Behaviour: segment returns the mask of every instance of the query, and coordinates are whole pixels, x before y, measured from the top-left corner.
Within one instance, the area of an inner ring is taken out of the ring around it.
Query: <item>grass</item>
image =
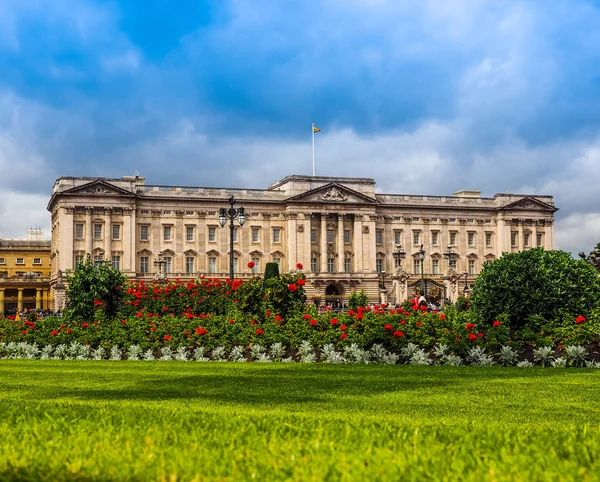
[[[0,480],[193,480],[197,481],[280,480],[491,480],[600,480],[600,371],[573,369],[381,366],[330,366],[326,365],[151,362],[89,362],[0,360]]]

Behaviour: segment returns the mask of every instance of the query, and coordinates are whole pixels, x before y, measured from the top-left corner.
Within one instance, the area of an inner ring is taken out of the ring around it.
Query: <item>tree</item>
[[[279,267],[278,263],[274,262],[270,262],[266,263],[265,268],[264,279],[265,281],[272,278],[279,278]]]
[[[124,293],[124,285],[126,278],[119,270],[112,268],[110,262],[105,262],[95,265],[89,253],[86,260],[79,265],[75,271],[67,276],[69,302],[67,315],[88,321],[93,319],[95,309],[99,308],[104,310],[106,316],[111,319],[115,317],[121,305]]]
[[[584,252],[580,252],[579,255],[582,259],[586,261],[593,266],[600,273],[600,243],[598,243],[592,251],[587,256]]]
[[[582,260],[574,260],[569,253],[562,251],[547,251],[542,248],[536,248],[516,253],[505,254],[500,258],[484,265],[483,269],[476,281],[470,298],[471,309],[481,316],[484,322],[491,323],[498,315],[506,313],[513,328],[521,328],[527,323],[527,319],[533,315],[541,316],[547,320],[557,320],[561,314],[586,315],[600,303],[600,278],[593,266]]]

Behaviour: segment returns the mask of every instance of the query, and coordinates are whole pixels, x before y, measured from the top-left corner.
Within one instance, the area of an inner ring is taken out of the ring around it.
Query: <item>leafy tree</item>
[[[580,252],[579,255],[582,259],[586,261],[593,266],[600,273],[600,243],[598,243],[592,251],[587,256],[584,252]]]
[[[265,267],[264,280],[268,280],[272,278],[279,278],[279,265],[275,262],[268,262]]]
[[[126,278],[119,270],[112,268],[110,262],[105,262],[95,265],[89,253],[85,262],[81,263],[74,272],[67,276],[69,304],[67,314],[74,318],[88,321],[93,319],[95,310],[100,309],[104,310],[105,315],[110,319],[114,318],[120,308],[124,294],[124,285]]]
[[[348,305],[349,309],[356,311],[360,306],[365,307],[370,303],[368,297],[364,291],[364,289],[362,289],[359,294],[357,291],[353,291],[349,296]]]
[[[538,315],[548,320],[558,320],[563,314],[586,315],[599,305],[600,297],[600,278],[594,268],[585,261],[573,259],[568,252],[560,251],[547,251],[542,248],[536,248],[516,253],[505,254],[500,258],[484,265],[483,269],[476,281],[470,298],[471,309],[481,316],[484,322],[491,323],[499,314],[506,313],[512,327],[521,328],[526,325],[528,317]]]

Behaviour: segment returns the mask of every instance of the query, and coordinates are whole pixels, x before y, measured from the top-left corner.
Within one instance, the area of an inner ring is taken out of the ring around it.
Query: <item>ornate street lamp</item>
[[[232,282],[234,278],[234,228],[235,230],[234,220],[237,219],[241,227],[245,222],[245,211],[243,207],[238,208],[234,208],[235,200],[232,195],[229,200],[230,205],[230,209],[220,208],[219,215],[219,223],[221,227],[225,227],[228,218],[229,219],[230,235],[230,278]]]
[[[425,292],[424,271],[424,267],[425,251],[422,243],[420,249],[418,252],[420,261],[421,275],[421,288],[423,296],[425,296]]]
[[[464,293],[465,297],[465,299],[470,291],[468,284],[468,272],[466,272],[464,273],[465,277],[465,285],[463,293]]]
[[[402,250],[402,246],[400,244],[396,244],[393,252],[393,256],[396,261],[396,266],[399,267],[400,263],[401,260],[405,259],[406,255],[406,252]]]
[[[163,255],[159,253],[158,255],[158,259],[154,260],[154,265],[158,267],[158,271],[157,275],[155,279],[160,282],[164,281],[166,277],[163,268],[166,265],[167,261],[163,259]]]
[[[453,250],[451,245],[449,245],[447,249],[448,250],[443,253],[443,255],[447,260],[448,258],[448,266],[450,269],[452,261],[456,260],[458,258],[459,254]]]
[[[380,289],[382,290],[386,290],[385,281],[385,270],[381,270],[380,274],[379,272],[380,282]]]

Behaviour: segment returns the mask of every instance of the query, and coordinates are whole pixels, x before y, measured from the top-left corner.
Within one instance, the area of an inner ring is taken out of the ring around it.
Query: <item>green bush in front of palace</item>
[[[594,267],[582,260],[574,260],[569,253],[562,251],[546,251],[542,247],[515,253],[505,253],[501,258],[485,264],[475,283],[470,299],[471,309],[480,316],[483,322],[489,323],[501,314],[506,314],[512,327],[516,329],[524,328],[535,319],[536,329],[541,327],[540,319],[560,325],[564,320],[589,313],[600,304],[600,278]]]
[[[279,278],[280,275],[278,263],[274,262],[267,262],[265,266],[264,279],[265,281],[274,278]]]

